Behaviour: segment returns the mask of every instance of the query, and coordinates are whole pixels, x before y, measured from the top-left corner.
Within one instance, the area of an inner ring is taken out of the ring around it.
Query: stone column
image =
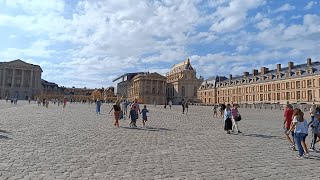
[[[5,74],[6,68],[3,68],[3,73],[2,71],[3,75],[2,82],[2,86],[5,87],[6,85],[6,81],[5,83],[6,79],[6,72]]]
[[[24,87],[24,70],[22,68],[22,75],[21,80],[20,87]]]
[[[33,89],[33,79],[34,77],[33,70],[31,70],[30,77],[30,89]]]
[[[11,87],[13,88],[15,84],[15,69],[13,69],[12,83]]]

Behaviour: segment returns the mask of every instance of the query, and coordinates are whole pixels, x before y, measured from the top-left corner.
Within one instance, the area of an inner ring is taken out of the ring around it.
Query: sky
[[[114,86],[113,79],[125,73],[132,72],[157,72],[164,75],[176,64],[189,58],[199,77],[207,78],[216,75],[242,75],[244,71],[250,71],[265,66],[273,70],[279,62],[286,68],[288,60],[297,64],[306,63],[306,59],[310,58],[314,61],[320,61],[320,0],[314,0],[0,0],[0,62],[20,59],[29,63],[40,65],[43,70],[42,79],[56,83],[60,86],[96,88]]]

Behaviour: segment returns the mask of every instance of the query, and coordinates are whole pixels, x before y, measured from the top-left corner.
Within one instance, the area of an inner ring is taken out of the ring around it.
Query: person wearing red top
[[[284,116],[284,120],[283,127],[285,130],[285,134],[287,137],[287,138],[292,145],[291,147],[294,151],[295,149],[294,134],[292,131],[292,140],[287,134],[287,133],[290,128],[292,122],[293,116],[293,106],[291,104],[287,104],[286,108],[285,109]]]

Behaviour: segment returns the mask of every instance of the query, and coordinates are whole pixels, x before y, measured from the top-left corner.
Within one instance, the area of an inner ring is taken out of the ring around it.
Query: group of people
[[[298,154],[297,158],[301,158],[305,156],[309,156],[309,151],[315,151],[315,144],[317,143],[317,139],[320,138],[320,107],[316,107],[315,104],[312,105],[309,112],[311,117],[311,119],[309,123],[307,121],[304,117],[304,114],[301,109],[297,108],[292,109],[294,108],[291,104],[287,104],[286,109],[285,107],[284,118],[283,127],[285,130],[285,134],[288,140],[291,144],[290,148],[293,150],[296,150],[296,145],[298,149]],[[306,142],[306,138],[308,135],[308,131],[309,127],[311,127],[312,139],[310,148],[308,149],[305,140]],[[290,136],[291,133],[291,138]]]
[[[127,112],[126,112],[129,105],[130,110],[129,112],[129,116],[128,116],[131,121],[129,125],[131,127],[137,127],[137,121],[139,118],[139,114],[143,115],[142,116],[142,127],[145,127],[145,125],[147,121],[147,113],[149,112],[146,105],[144,105],[144,107],[141,111],[139,105],[140,104],[136,101],[138,100],[136,98],[133,103],[128,103],[126,102],[122,104],[122,110],[120,104],[120,100],[117,100],[110,111],[109,110],[109,115],[113,109],[114,113],[114,119],[115,117],[114,125],[117,129],[119,126],[119,119],[121,119],[127,115]]]
[[[232,106],[229,104],[228,103],[225,107],[224,103],[222,106],[221,104],[221,108],[223,108],[224,126],[224,130],[229,134],[232,132],[242,133],[239,129],[238,123],[241,119],[241,117],[240,113],[238,109],[238,105],[236,104],[232,104]]]

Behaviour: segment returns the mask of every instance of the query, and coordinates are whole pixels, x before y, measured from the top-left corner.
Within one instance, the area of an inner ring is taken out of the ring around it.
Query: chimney
[[[268,68],[265,67],[261,67],[261,75],[265,75],[264,74],[268,73]]]
[[[277,64],[277,72],[279,73],[281,70],[281,64]]]
[[[293,69],[294,65],[294,63],[292,62],[288,62],[288,70],[289,70]]]
[[[257,69],[253,69],[253,73],[251,73],[255,76],[258,75],[258,70]]]
[[[245,77],[249,76],[249,72],[243,72],[243,76]]]
[[[232,74],[229,74],[229,80],[232,80]]]
[[[307,61],[307,66],[311,66],[312,65],[311,58],[308,58]]]

